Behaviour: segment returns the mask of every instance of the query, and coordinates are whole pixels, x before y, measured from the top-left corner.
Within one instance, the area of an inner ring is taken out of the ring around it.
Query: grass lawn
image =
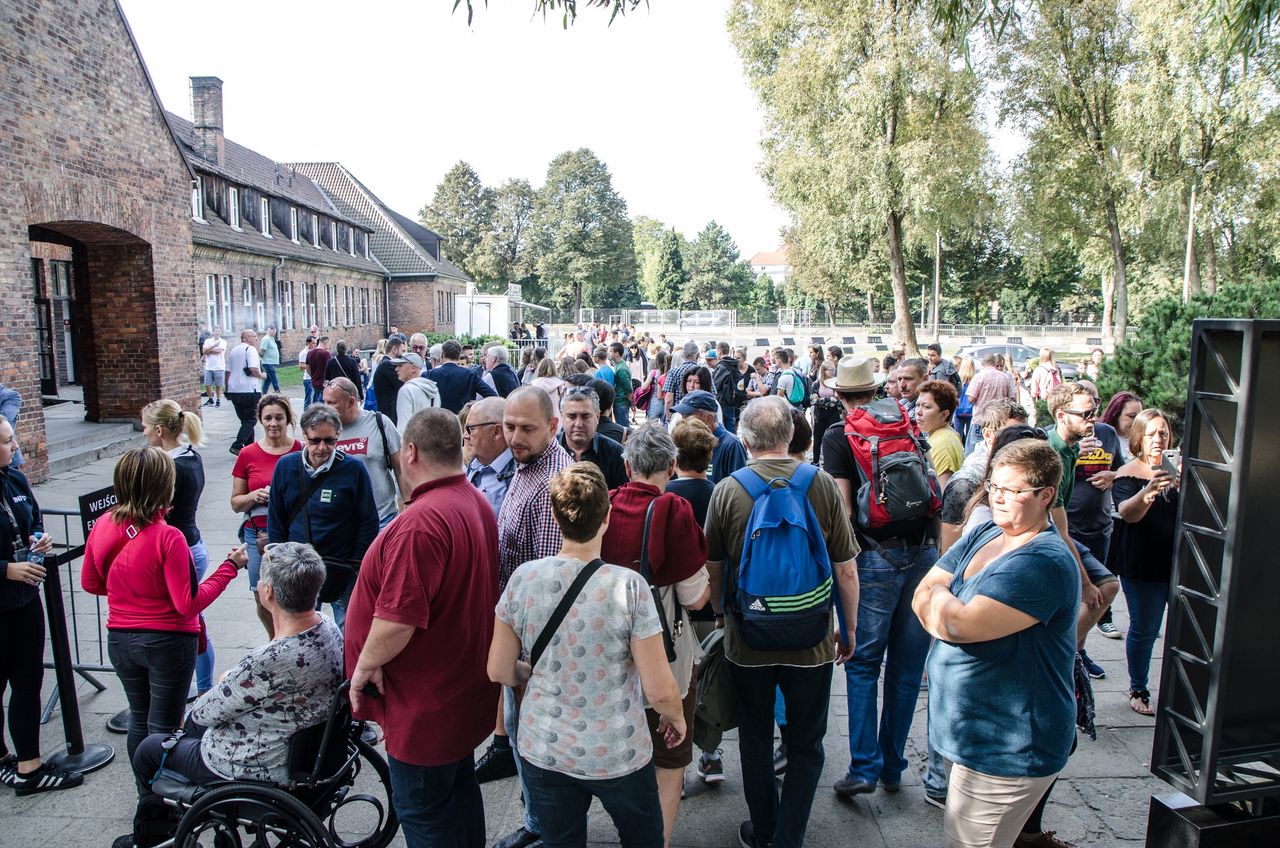
[[[302,380],[302,369],[296,364],[282,364],[277,367],[277,378],[282,389],[301,386]]]

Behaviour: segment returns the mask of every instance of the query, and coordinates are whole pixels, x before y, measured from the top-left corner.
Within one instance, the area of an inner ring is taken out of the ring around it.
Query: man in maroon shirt
[[[316,347],[307,354],[306,365],[315,397],[320,399],[325,383],[325,373],[332,354],[328,351],[330,340],[328,336],[319,336]]]
[[[446,409],[430,408],[417,412],[405,428],[400,455],[400,478],[412,494],[404,510],[373,543],[365,556],[346,616],[346,669],[352,680],[351,699],[357,717],[375,721],[385,729],[394,807],[409,847],[440,844],[483,845],[486,836],[483,806],[472,752],[493,730],[493,708],[499,689],[488,680],[486,666],[498,593],[498,534],[493,509],[462,473],[461,433],[455,416]]]

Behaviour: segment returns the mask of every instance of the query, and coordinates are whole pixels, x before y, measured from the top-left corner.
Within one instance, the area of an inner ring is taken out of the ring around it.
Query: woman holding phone
[[[1180,459],[1165,462],[1165,451],[1171,446],[1171,432],[1165,414],[1157,408],[1143,409],[1134,419],[1130,433],[1130,448],[1135,458],[1118,470],[1112,494],[1120,517],[1112,544],[1113,566],[1119,574],[1131,621],[1125,639],[1129,681],[1129,700],[1131,709],[1144,716],[1154,715],[1148,688],[1150,660],[1168,599],[1178,501],[1178,477],[1169,470],[1170,464],[1179,471]]]

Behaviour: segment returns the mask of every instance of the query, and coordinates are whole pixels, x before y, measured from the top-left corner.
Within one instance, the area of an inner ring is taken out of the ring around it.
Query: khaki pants
[[[1056,774],[1043,777],[1003,777],[984,774],[957,764],[948,763],[948,784],[944,828],[946,848],[1011,848],[1028,816],[1056,778]]]

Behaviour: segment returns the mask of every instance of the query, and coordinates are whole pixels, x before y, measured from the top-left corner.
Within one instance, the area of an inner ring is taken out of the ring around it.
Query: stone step
[[[56,450],[51,449],[49,455],[49,471],[51,475],[81,467],[100,459],[118,456],[130,448],[144,445],[145,441],[140,433],[136,432],[131,425],[124,425],[124,429],[113,428],[109,435],[99,435],[97,439]]]
[[[54,431],[48,434],[50,438],[47,445],[50,456],[65,454],[77,448],[102,442],[133,438],[138,432],[132,423],[125,422],[102,424],[94,424],[87,422],[76,422],[72,428],[65,425],[47,428]]]

